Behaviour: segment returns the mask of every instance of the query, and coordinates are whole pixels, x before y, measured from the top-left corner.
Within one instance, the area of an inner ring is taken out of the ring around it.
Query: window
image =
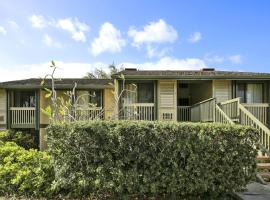
[[[154,101],[154,87],[153,83],[138,83],[137,86],[138,102],[139,103],[153,103]]]
[[[35,107],[36,103],[35,98],[35,92],[33,91],[15,91],[14,94],[14,106],[17,107]]]
[[[90,103],[97,107],[102,107],[102,100],[103,102],[102,95],[102,90],[91,90],[90,92],[89,103]]]
[[[190,105],[189,98],[179,98],[178,101],[178,105],[181,106],[189,106]]]
[[[236,97],[240,97],[242,103],[262,103],[263,101],[263,84],[261,83],[238,83],[236,89]]]
[[[181,89],[187,88],[185,89],[189,88],[189,85],[186,83],[180,83],[179,86],[179,88],[183,88]]]

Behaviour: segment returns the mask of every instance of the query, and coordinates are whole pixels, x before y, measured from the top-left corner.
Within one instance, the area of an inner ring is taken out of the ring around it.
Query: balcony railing
[[[76,110],[76,120],[79,121],[86,121],[98,119],[103,119],[104,117],[104,109],[101,107],[92,107],[90,108],[80,108]]]
[[[153,103],[133,103],[135,104],[131,104],[123,105],[122,112],[122,119],[129,120],[145,120],[152,121],[156,119],[155,114],[155,104]]]
[[[260,121],[265,125],[269,124],[268,123],[268,114],[269,104],[267,103],[254,103],[250,104],[241,104],[251,113]]]
[[[10,107],[11,115],[11,125],[35,125],[36,111],[35,107]]]
[[[191,119],[191,106],[178,106],[177,109],[177,120],[180,121],[190,121]]]

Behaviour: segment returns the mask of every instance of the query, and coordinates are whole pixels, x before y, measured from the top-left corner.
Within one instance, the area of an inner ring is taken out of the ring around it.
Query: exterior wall
[[[51,101],[50,98],[45,98],[45,96],[47,92],[44,90],[40,90],[40,99],[39,97],[40,101],[40,121],[41,127],[45,125],[50,123],[49,117],[45,114],[43,113],[41,109],[45,109],[47,106],[51,105]]]
[[[158,89],[157,93],[158,105],[157,107],[158,111],[158,120],[165,121],[176,121],[177,119],[177,81],[175,80],[159,80],[157,89]],[[167,115],[172,117],[170,119],[165,117],[163,117]]]
[[[7,106],[7,95],[6,90],[2,89],[0,89],[0,129],[2,129],[6,127],[7,119],[6,112],[7,114],[6,110]]]
[[[112,89],[104,89],[104,102],[105,118],[106,120],[111,119],[114,117],[115,113],[115,109],[116,105],[115,104],[115,98],[113,92],[115,91]]]
[[[216,97],[217,103],[221,102],[226,101],[232,98],[232,90],[231,81],[229,80],[213,80],[213,97]]]
[[[46,150],[48,146],[47,145],[47,132],[45,128],[40,128],[39,133],[39,146],[40,150]]]

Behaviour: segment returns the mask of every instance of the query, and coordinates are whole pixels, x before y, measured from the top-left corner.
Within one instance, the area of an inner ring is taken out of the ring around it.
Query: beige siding
[[[170,80],[172,81],[166,80],[160,80],[158,83],[158,114],[159,120],[176,120],[177,113],[177,81],[175,80]],[[166,119],[166,116],[171,116],[171,119],[169,119],[170,117]]]
[[[40,124],[49,124],[50,122],[49,117],[41,111],[43,110],[41,109],[45,109],[47,106],[51,106],[51,102],[50,98],[45,98],[45,95],[48,93],[44,90],[40,90]]]
[[[231,81],[229,80],[213,80],[213,96],[217,98],[216,99],[218,103],[221,102],[226,101],[230,99],[231,99],[232,90],[231,85]]]
[[[115,104],[115,100],[113,92],[115,90],[111,89],[104,89],[104,105],[105,115],[105,119],[112,119],[114,116],[115,109],[116,105]]]
[[[7,119],[6,118],[6,109],[7,95],[5,90],[3,89],[1,89],[0,92],[0,124],[6,124]]]

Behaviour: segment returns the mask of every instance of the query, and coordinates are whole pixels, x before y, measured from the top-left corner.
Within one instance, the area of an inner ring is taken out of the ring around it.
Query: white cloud
[[[161,48],[161,49],[157,47],[153,47],[153,45],[147,45],[146,48],[147,52],[147,56],[150,58],[157,57],[163,57],[169,53],[169,52],[173,50],[170,48]]]
[[[13,20],[9,20],[8,23],[10,26],[11,27],[16,30],[20,29],[19,28],[19,25],[14,21]]]
[[[58,27],[61,29],[71,33],[72,34],[72,38],[76,41],[81,42],[85,42],[86,40],[86,35],[85,35],[89,30],[90,29],[88,25],[79,21],[77,18],[73,19],[69,18],[64,18],[66,19],[59,19],[57,23],[57,27]]]
[[[55,41],[47,34],[46,33],[43,37],[43,42],[46,46],[51,47],[58,48],[62,48],[63,47],[61,43]]]
[[[169,57],[164,57],[159,60],[155,62],[150,62],[140,63],[134,64],[136,63],[131,63],[125,62],[120,64],[120,66],[130,68],[138,68],[142,70],[196,70],[204,68],[208,67],[207,66],[207,65],[204,61],[204,60],[197,58],[190,58],[180,59]]]
[[[163,48],[158,47],[162,44],[165,44],[172,43],[176,41],[178,37],[178,34],[174,27],[166,23],[167,22],[162,19],[157,20],[159,21],[151,22],[144,26],[142,30],[139,30],[134,27],[130,27],[128,32],[128,36],[133,39],[132,40],[132,45],[139,49],[141,49],[141,45],[146,51],[146,56],[151,58],[152,57],[162,57],[166,55],[172,49],[167,47]]]
[[[0,26],[0,34],[6,35],[7,33],[6,29],[4,27]]]
[[[78,42],[85,42],[86,40],[86,31],[87,33],[90,29],[90,27],[85,23],[81,22],[76,18],[72,19],[74,18],[54,19],[55,18],[46,19],[44,16],[40,15],[32,15],[29,19],[32,24],[33,27],[41,29],[49,26],[52,27],[60,29],[70,33],[71,33],[72,40],[73,39]]]
[[[225,62],[229,62],[233,64],[241,64],[243,61],[243,59],[241,55],[240,54],[225,56],[221,56],[209,54],[207,54],[204,56],[204,60],[210,63],[216,63],[220,64]]]
[[[50,63],[46,63],[32,64],[25,65],[15,66],[7,68],[1,68],[0,66],[0,80],[3,81],[15,80],[31,78],[42,78],[46,76],[47,74],[51,73]],[[98,67],[100,68],[104,68],[108,66],[108,64],[100,63],[99,62],[93,63],[89,63],[69,62],[69,63],[61,61],[56,61],[55,63],[58,68],[55,73],[55,77],[60,78],[80,78],[84,76],[87,72],[92,71],[96,68]]]
[[[120,30],[116,29],[113,25],[113,24],[107,22],[102,25],[100,30],[99,32],[99,36],[93,40],[93,41],[91,44],[91,53],[95,56],[96,56],[104,52],[109,52],[113,53],[120,52],[125,45],[126,45],[126,41],[122,38]]]
[[[172,43],[178,38],[178,34],[174,27],[168,24],[162,19],[158,20],[160,21],[154,22],[150,22],[148,25],[144,26],[143,30],[138,30],[133,27],[130,28],[128,32],[129,38],[130,36],[133,40],[133,45],[137,47],[138,47],[143,44],[160,43]]]
[[[227,58],[234,64],[241,64],[243,59],[242,60],[242,56],[238,54],[239,55],[232,55]]]
[[[203,68],[207,67],[206,63],[202,60],[197,58],[190,58],[180,59],[169,57],[164,57],[154,62],[132,63],[128,62],[124,62],[117,65],[119,68],[124,67],[132,67],[138,68],[142,70],[194,70]],[[46,63],[42,63],[23,65],[10,67],[0,68],[0,80],[5,81],[22,79],[31,78],[43,78],[47,74],[51,73],[50,62]],[[109,64],[104,63],[100,62],[90,63],[68,62],[59,61],[55,61],[56,65],[58,68],[55,73],[55,77],[60,78],[80,78],[84,76],[88,72],[93,72],[97,68],[101,68],[105,70],[109,70],[108,69]]]
[[[29,20],[34,28],[42,29],[48,26],[48,21],[41,15],[31,15],[33,16],[29,17]]]
[[[202,38],[202,34],[199,32],[195,32],[191,34],[188,40],[190,43],[195,43],[201,40]]]

